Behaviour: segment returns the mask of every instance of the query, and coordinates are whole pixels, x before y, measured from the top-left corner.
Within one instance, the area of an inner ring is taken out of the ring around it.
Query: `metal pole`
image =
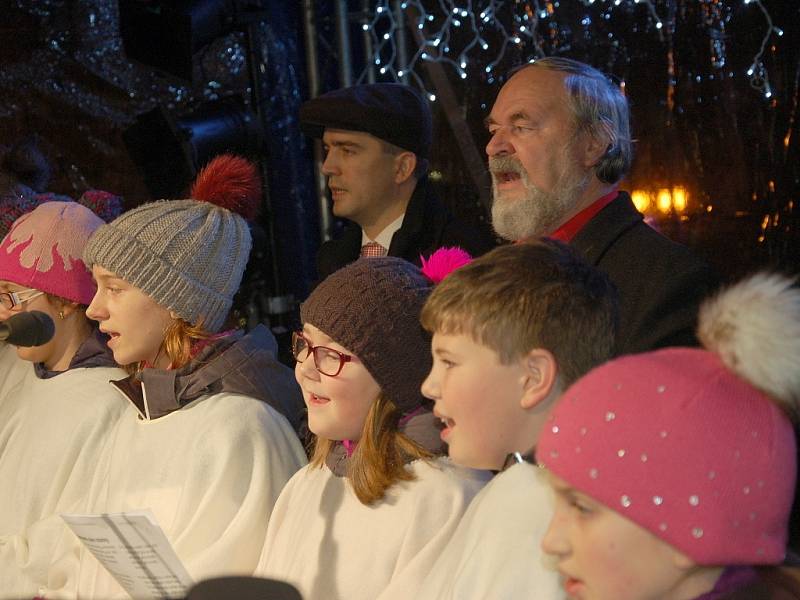
[[[374,64],[372,41],[372,37],[370,31],[363,28],[363,25],[369,25],[369,20],[370,0],[362,0],[361,20],[362,28],[362,39],[364,48],[365,62],[367,73],[367,83],[375,83],[376,79]]]
[[[303,11],[307,73],[310,99],[318,96],[320,92],[319,70],[316,38],[317,34],[315,17],[314,0],[303,0]],[[322,146],[319,141],[314,141],[313,146],[315,187],[319,214],[320,241],[324,242],[332,238],[333,219],[327,197],[327,187],[325,177],[322,173],[321,166],[324,159]]]
[[[395,31],[395,43],[397,50],[398,64],[400,68],[404,70],[404,74],[400,78],[402,82],[407,84],[409,76],[406,72],[406,67],[408,63],[408,52],[407,50],[404,11],[402,7],[402,0],[393,0],[393,10],[397,27]]]
[[[267,217],[266,222],[266,231],[268,239],[271,263],[273,294],[274,299],[280,299],[284,291],[278,265],[278,250],[274,233],[275,225],[275,218],[269,188],[267,165],[267,146],[264,142],[263,137],[268,130],[267,115],[264,106],[264,97],[263,80],[261,76],[265,65],[261,29],[264,17],[251,20],[247,23],[245,31],[248,53],[248,61],[251,95],[251,104],[256,114],[262,137],[259,165],[263,196],[263,207]],[[287,301],[280,304],[288,304]]]
[[[337,42],[339,57],[339,67],[340,83],[341,87],[348,87],[352,85],[352,78],[351,55],[349,37],[349,24],[347,0],[336,0],[335,11],[336,9],[336,24]]]

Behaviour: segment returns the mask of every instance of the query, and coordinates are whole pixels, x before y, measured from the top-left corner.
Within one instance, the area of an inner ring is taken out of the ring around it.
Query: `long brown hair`
[[[417,459],[432,459],[434,455],[398,430],[401,413],[391,400],[380,394],[369,410],[356,448],[349,460],[348,478],[359,501],[366,505],[371,504],[382,499],[389,487],[400,481],[411,481],[416,477],[404,467],[407,463]],[[335,445],[333,441],[315,436],[314,450],[311,459],[311,466],[321,468]]]

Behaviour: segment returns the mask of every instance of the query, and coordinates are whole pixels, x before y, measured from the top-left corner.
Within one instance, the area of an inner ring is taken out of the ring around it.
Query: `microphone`
[[[30,311],[17,314],[0,323],[0,340],[4,340],[8,343],[16,346],[27,347],[40,346],[48,342],[53,338],[55,331],[54,321],[46,313],[39,311]]]
[[[197,583],[189,592],[185,600],[226,600],[232,598],[239,600],[302,600],[301,595],[295,587],[287,583],[277,580],[240,576],[229,576],[205,580]]]

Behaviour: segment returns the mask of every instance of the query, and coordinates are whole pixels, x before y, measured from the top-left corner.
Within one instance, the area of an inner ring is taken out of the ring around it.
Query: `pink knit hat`
[[[653,533],[701,565],[772,564],[781,562],[785,554],[788,520],[795,488],[796,448],[792,424],[786,412],[794,413],[800,392],[800,292],[786,277],[759,275],[736,285],[705,304],[701,312],[699,336],[707,349],[672,348],[620,358],[594,370],[575,383],[558,402],[537,446],[537,461],[572,486]]]
[[[63,297],[87,306],[92,300],[96,287],[82,259],[84,247],[92,233],[103,224],[102,220],[89,209],[75,202],[46,202],[16,220],[7,235],[0,243],[0,279]]]

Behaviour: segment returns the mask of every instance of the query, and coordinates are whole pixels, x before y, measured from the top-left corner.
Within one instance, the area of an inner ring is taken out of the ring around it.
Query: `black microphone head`
[[[230,576],[210,579],[199,582],[189,590],[186,600],[225,600],[233,598],[237,600],[302,600],[302,597],[295,587],[285,582],[269,579],[239,576]]]
[[[54,322],[46,313],[39,311],[29,311],[17,314],[2,322],[8,333],[5,341],[13,345],[27,347],[40,346],[50,341],[54,337],[55,329]]]

